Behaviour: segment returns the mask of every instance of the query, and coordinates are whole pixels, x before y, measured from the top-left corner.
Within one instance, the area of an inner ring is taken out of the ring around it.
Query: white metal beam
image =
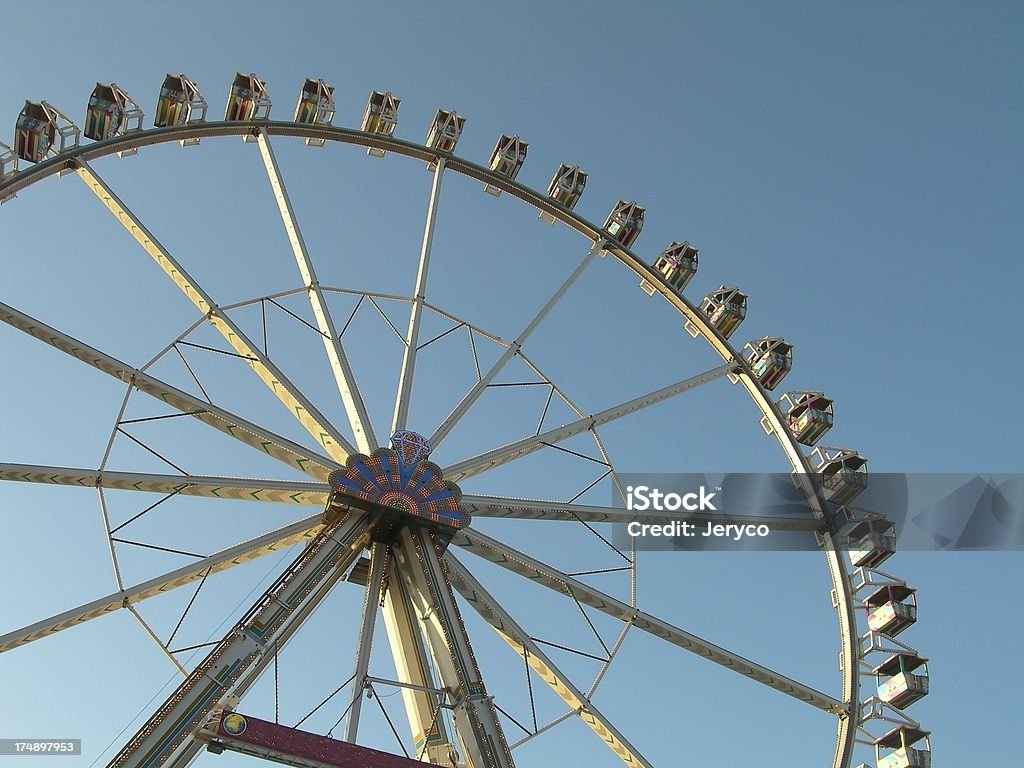
[[[462,529],[451,543],[562,594],[568,594],[578,601],[623,621],[630,621],[636,628],[644,631],[824,711],[839,715],[845,713],[845,706],[837,700],[754,662],[748,660],[595,589],[544,563],[472,529]]]
[[[727,375],[734,369],[734,365],[726,364],[662,388],[541,434],[525,438],[446,467],[444,471],[445,478],[457,482],[531,453],[544,447],[556,444],[577,435],[649,407]]]
[[[517,354],[522,346],[546,317],[560,301],[604,247],[606,241],[600,240],[593,244],[586,256],[573,272],[527,325],[517,338],[508,346],[506,350],[487,373],[476,383],[438,427],[429,439],[435,451],[457,425],[512,358]]]
[[[312,403],[245,334],[160,243],[127,206],[85,161],[81,160],[76,172],[86,185],[164,271],[200,312],[207,316],[210,323],[246,362],[271,391],[288,409],[297,420],[324,448],[327,454],[342,464],[355,449]]]
[[[409,595],[411,581],[404,577],[392,552],[392,576],[388,579],[382,614],[399,682],[403,683],[402,696],[418,759],[436,764],[449,765],[456,748],[450,743],[444,719],[438,715],[438,707],[442,703],[438,696],[430,692],[436,687],[416,610]]]
[[[0,320],[17,329],[157,399],[186,414],[319,480],[325,480],[331,471],[339,465],[333,461],[296,443],[262,428],[219,407],[197,398],[92,347],[5,304],[0,303]]]
[[[0,463],[0,480],[116,490],[123,490],[225,499],[325,507],[331,488],[325,483],[245,479],[207,476],[120,472],[74,468]]]
[[[356,655],[345,740],[351,743],[356,743],[363,693],[366,685],[374,633],[377,617],[377,610],[381,595],[382,582],[385,566],[390,555],[388,546],[380,542],[374,542],[371,548],[369,574],[365,590]]]
[[[365,454],[371,453],[378,445],[367,410],[358,387],[356,379],[343,347],[323,294],[295,216],[294,211],[266,130],[260,129],[257,139],[261,154],[289,241],[305,286],[317,326],[322,336],[326,352],[358,449]]]
[[[402,530],[396,554],[400,577],[409,579],[411,597],[417,607],[441,680],[452,695],[455,729],[468,768],[514,768],[514,762],[503,732],[493,700],[488,694],[441,557],[441,543],[433,532],[410,526]]]
[[[445,159],[441,156],[435,165],[417,273],[414,296],[410,310],[410,318],[406,336],[406,342],[392,426],[392,433],[406,429],[411,398],[418,348],[419,333],[425,298],[425,292],[442,178],[445,166]]]
[[[525,631],[465,567],[462,563],[449,553],[444,557],[453,586],[474,609],[526,662],[537,674],[601,739],[629,768],[652,768],[651,764],[644,758],[571,680],[561,672]]]

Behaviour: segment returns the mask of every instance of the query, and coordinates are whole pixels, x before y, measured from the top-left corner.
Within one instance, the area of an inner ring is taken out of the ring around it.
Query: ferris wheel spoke
[[[435,165],[426,221],[422,239],[414,295],[410,310],[410,317],[405,342],[405,347],[392,425],[392,433],[406,429],[411,399],[416,362],[419,345],[418,340],[425,299],[425,292],[442,178],[445,166],[445,159],[441,156]]]
[[[285,405],[296,419],[324,448],[334,460],[342,464],[355,449],[308,399],[246,335],[158,241],[155,237],[84,160],[80,160],[77,173],[86,185],[164,271],[194,305],[207,316],[211,324],[246,362],[279,400]]]
[[[611,596],[599,591],[544,563],[475,530],[465,529],[454,536],[451,543],[561,594],[568,594],[578,601],[625,622],[630,622],[637,628],[813,706],[824,711],[839,715],[846,712],[845,706],[839,701],[761,665],[755,663],[683,630],[663,620],[634,608]]]
[[[534,436],[528,437],[448,466],[444,470],[444,476],[455,483],[527,455],[542,448],[552,446],[574,436],[632,414],[727,375],[735,369],[735,364],[724,364],[700,374],[609,408],[598,413]]]
[[[448,435],[458,424],[512,358],[516,356],[523,345],[541,323],[560,301],[594,259],[602,250],[606,244],[604,240],[597,240],[575,270],[527,325],[517,338],[511,343],[491,368],[472,388],[438,427],[429,439],[430,443],[436,450]]]
[[[226,499],[325,507],[330,491],[328,484],[307,482],[264,480],[207,476],[141,473],[21,464],[0,463],[0,480],[169,494]]]
[[[357,385],[356,379],[344,350],[311,261],[266,130],[260,128],[257,138],[258,145],[289,241],[305,286],[318,329],[322,337],[328,359],[359,450],[367,455],[376,449],[378,445],[366,407]]]
[[[444,687],[451,692],[455,730],[470,768],[514,768],[514,763],[492,698],[488,694],[451,586],[450,577],[441,553],[441,544],[435,533],[410,526],[402,530],[396,556],[398,572],[390,578],[409,579],[411,597],[421,618],[421,625]]]
[[[0,636],[0,653],[4,652],[166,592],[201,579],[210,573],[218,573],[266,555],[312,539],[323,528],[322,515],[317,514],[236,545],[172,571]]]
[[[256,425],[222,408],[195,397],[92,347],[5,304],[0,303],[0,320],[17,329],[125,383],[186,414],[319,480],[326,480],[327,476],[337,465],[329,459],[285,438]]]
[[[379,603],[382,593],[382,582],[385,564],[390,555],[388,546],[381,542],[374,542],[371,548],[369,572],[365,591],[358,638],[355,664],[345,740],[351,743],[356,743],[363,695],[368,683],[367,678]]]
[[[453,586],[467,602],[526,662],[534,671],[602,740],[627,766],[641,766],[651,768],[651,764],[642,756],[574,683],[552,662],[531,637],[501,606],[455,556],[447,553],[445,559]]]
[[[665,512],[647,514],[622,508],[575,504],[552,501],[466,494],[462,496],[461,506],[474,517],[502,518],[627,524],[633,522],[657,524],[666,523],[685,517],[686,521],[702,526],[708,523],[725,523],[743,525],[767,525],[773,531],[815,532],[822,529],[822,522],[812,518],[750,515],[735,515],[724,512],[712,514],[701,512],[681,512],[677,517]]]

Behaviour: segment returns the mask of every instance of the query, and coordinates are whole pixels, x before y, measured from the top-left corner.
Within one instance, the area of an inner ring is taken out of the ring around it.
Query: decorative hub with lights
[[[391,448],[379,448],[370,457],[356,453],[349,458],[344,468],[335,470],[329,477],[329,483],[334,491],[397,510],[415,518],[460,529],[469,524],[471,517],[460,508],[461,492],[456,483],[444,480],[441,468],[427,460],[431,450],[430,442],[423,436],[411,431],[398,431],[390,438]]]

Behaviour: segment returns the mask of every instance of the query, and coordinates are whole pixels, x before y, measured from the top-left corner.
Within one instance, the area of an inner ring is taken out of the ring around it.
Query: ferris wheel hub
[[[329,483],[341,500],[352,497],[402,513],[403,517],[456,529],[462,528],[469,524],[470,516],[460,508],[461,491],[455,483],[444,479],[441,468],[427,460],[432,449],[429,440],[415,432],[399,429],[390,438],[391,448],[379,448],[370,456],[355,454],[351,456],[344,467],[331,473]]]

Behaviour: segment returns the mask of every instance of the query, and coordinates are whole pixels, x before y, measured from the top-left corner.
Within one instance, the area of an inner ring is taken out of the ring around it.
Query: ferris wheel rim
[[[796,474],[810,475],[813,471],[809,460],[790,431],[780,409],[754,375],[747,362],[686,298],[670,286],[658,272],[597,226],[531,188],[463,158],[400,139],[333,125],[310,125],[286,121],[254,120],[246,121],[213,121],[162,128],[143,129],[95,143],[79,145],[0,181],[0,199],[6,199],[48,177],[76,169],[91,160],[134,149],[188,139],[260,135],[307,139],[311,138],[391,152],[404,157],[431,163],[443,160],[443,168],[494,187],[551,216],[607,252],[651,286],[666,299],[733,370],[770,427]],[[850,576],[841,557],[837,525],[826,516],[826,502],[821,490],[814,488],[811,509],[824,527],[820,534],[834,592],[840,629],[843,691],[834,767],[845,768],[850,764],[860,713],[858,665],[855,660],[860,647],[853,612],[855,603]]]

